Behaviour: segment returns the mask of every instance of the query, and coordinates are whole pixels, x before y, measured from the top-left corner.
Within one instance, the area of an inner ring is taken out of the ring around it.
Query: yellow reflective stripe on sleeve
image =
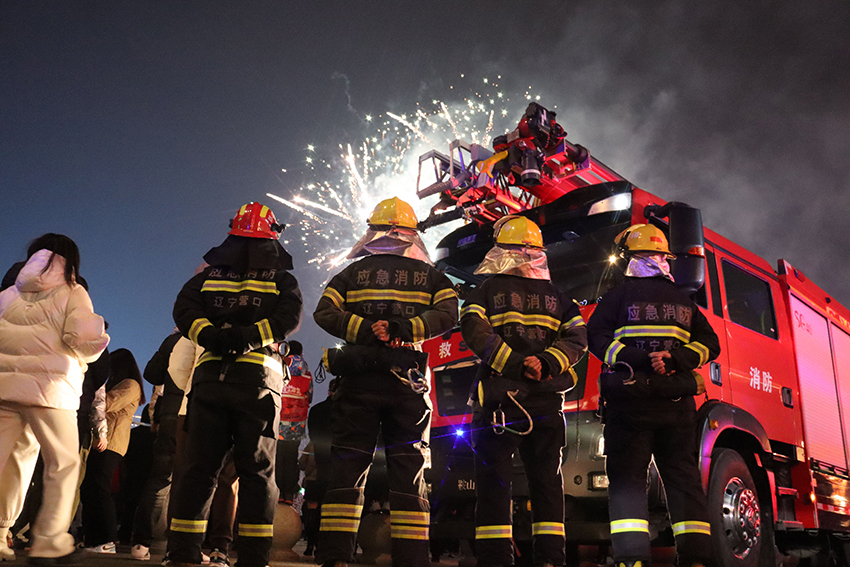
[[[559,522],[538,522],[532,524],[532,535],[546,535],[565,536],[564,524]]]
[[[244,537],[273,537],[274,533],[273,524],[246,524],[238,523],[238,535]]]
[[[690,332],[675,325],[627,325],[616,330],[614,334],[614,339],[617,340],[627,337],[673,337],[687,343],[690,337]]]
[[[212,326],[212,323],[206,318],[201,318],[195,320],[190,327],[188,337],[191,341],[197,344],[198,340],[198,336],[203,329],[209,326]]]
[[[344,300],[340,294],[334,289],[329,287],[325,289],[321,297],[326,297],[339,308],[341,308]]]
[[[466,304],[461,311],[461,317],[462,317],[468,314],[474,314],[486,320],[486,311],[484,307],[480,305],[474,304]]]
[[[434,296],[433,301],[433,305],[449,299],[457,298],[457,293],[453,288],[449,288],[438,291]]]
[[[330,503],[326,504],[323,504],[321,509],[322,517],[332,516],[351,517],[359,518],[362,515],[363,505],[336,503]]]
[[[170,527],[171,531],[187,533],[200,533],[202,534],[206,532],[207,524],[207,520],[187,520],[172,518]]]
[[[649,533],[648,522],[647,520],[637,519],[625,519],[619,520],[611,521],[610,526],[610,534],[630,532],[642,532]]]
[[[672,529],[674,536],[675,536],[687,533],[695,533],[707,535],[711,535],[710,526],[709,522],[695,521],[685,521],[683,522],[679,522],[672,525]]]
[[[320,531],[327,532],[329,531],[357,533],[359,528],[359,519],[337,518],[330,518],[322,517],[320,524]]]
[[[502,372],[508,360],[510,354],[513,350],[505,343],[503,342],[496,351],[490,364],[491,367],[498,372]]]
[[[262,293],[268,293],[276,295],[280,293],[275,282],[268,281],[248,280],[240,281],[212,280],[206,280],[202,286],[201,292],[221,292],[238,293],[244,291],[252,291]]]
[[[548,328],[554,331],[558,329],[560,323],[558,319],[546,315],[536,314],[525,314],[513,311],[491,316],[489,318],[491,326],[499,326],[511,323],[516,323],[524,325],[534,325]]]
[[[423,320],[419,317],[414,317],[416,318],[411,319],[412,331],[412,342],[419,342],[425,340],[425,325]]]
[[[412,526],[391,524],[391,537],[397,539],[429,540],[429,526]]]
[[[512,537],[512,525],[488,525],[484,526],[476,526],[475,539],[497,539],[506,538],[508,539]]]
[[[346,327],[345,336],[345,340],[352,343],[356,342],[356,339],[361,325],[364,319],[352,313]]]
[[[428,292],[405,291],[386,289],[365,289],[361,290],[350,291],[346,293],[346,302],[373,301],[395,301],[427,305],[431,305],[431,296]]]
[[[684,347],[692,350],[698,354],[699,358],[698,367],[702,366],[708,362],[709,354],[710,354],[708,348],[698,342],[690,342],[692,343],[685,344]]]
[[[273,343],[274,339],[271,327],[268,319],[264,319],[254,324],[258,327],[261,336],[262,346],[267,346]]]
[[[618,341],[612,341],[604,353],[603,362],[612,367],[616,362],[617,354],[626,346]]]
[[[575,327],[585,325],[585,321],[581,315],[575,317],[564,323],[560,326],[559,331],[561,331]]]
[[[563,372],[571,366],[569,359],[566,354],[561,351],[555,347],[548,347],[544,352],[548,353],[555,357],[559,361],[560,367],[556,372],[552,371],[555,369],[550,369],[550,374],[554,375],[559,374]]]

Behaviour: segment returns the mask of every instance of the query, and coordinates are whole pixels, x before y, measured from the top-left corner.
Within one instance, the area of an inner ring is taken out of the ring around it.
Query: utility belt
[[[427,393],[431,387],[426,376],[427,370],[428,354],[414,349],[412,345],[394,341],[390,346],[348,345],[327,349],[323,356],[323,362],[326,369],[333,374],[340,377],[385,373],[389,373],[408,385],[415,393],[422,394]]]
[[[680,401],[684,398],[705,393],[705,383],[701,375],[694,371],[677,372],[667,375],[650,374],[642,372],[635,372],[630,365],[624,362],[618,362],[611,366],[604,364],[598,379],[598,387],[600,394],[600,407],[597,415],[604,418],[604,407],[609,404],[619,404],[633,402],[662,401],[673,402]]]

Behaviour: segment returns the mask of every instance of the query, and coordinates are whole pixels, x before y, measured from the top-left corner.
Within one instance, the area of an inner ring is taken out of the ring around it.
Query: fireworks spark
[[[427,217],[433,204],[418,200],[416,189],[419,155],[433,149],[447,154],[450,141],[460,139],[489,147],[494,133],[512,130],[529,100],[539,97],[526,88],[512,96],[500,86],[501,78],[486,78],[467,88],[466,98],[457,98],[464,87],[455,84],[449,88],[453,99],[430,98],[428,103],[416,102],[408,113],[387,112],[364,115],[364,124],[376,129],[364,134],[361,141],[340,143],[335,151],[327,152],[321,145],[309,144],[306,165],[298,172],[289,167],[281,171],[304,174],[306,181],[287,189],[289,199],[270,193],[270,197],[285,205],[297,214],[297,227],[293,230],[310,250],[311,264],[324,271],[332,270],[344,262],[349,251],[366,230],[366,218],[377,203],[384,199],[397,196],[413,206],[420,220]],[[441,238],[461,221],[430,229],[422,237],[432,252]]]

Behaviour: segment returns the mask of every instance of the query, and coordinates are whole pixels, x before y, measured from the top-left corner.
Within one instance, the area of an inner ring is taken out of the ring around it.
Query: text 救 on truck
[[[712,533],[720,566],[775,565],[785,557],[841,557],[850,562],[850,311],[783,259],[775,267],[745,248],[702,226],[699,210],[682,203],[670,203],[637,187],[591,156],[586,149],[568,142],[553,113],[532,102],[515,131],[494,140],[494,150],[456,140],[446,154],[433,150],[420,157],[419,197],[440,199],[420,227],[425,228],[464,217],[466,224],[445,236],[438,245],[435,264],[455,281],[460,292],[483,281],[473,272],[491,246],[493,222],[507,213],[524,215],[541,226],[553,283],[578,302],[587,321],[600,297],[623,277],[623,261],[614,253],[614,237],[633,223],[653,223],[666,233],[676,259],[671,264],[677,284],[690,293],[721,338],[721,356],[701,369],[707,392],[698,398],[699,463],[710,509]],[[457,330],[424,343],[432,376],[432,465],[428,475],[432,507],[431,540],[436,556],[444,542],[474,539],[474,465],[469,426],[472,416],[467,401],[478,363]],[[600,361],[588,353],[575,369],[580,379],[563,403],[568,435],[562,463],[568,547],[609,541],[603,427],[598,417]],[[648,476],[651,533],[659,545],[673,545],[662,484],[652,466]],[[520,462],[516,459],[514,482],[514,537],[520,550],[531,538],[530,501]],[[432,168],[434,183],[426,184]]]

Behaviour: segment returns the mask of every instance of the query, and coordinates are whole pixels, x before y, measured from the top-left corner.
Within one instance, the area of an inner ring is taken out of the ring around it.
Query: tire
[[[708,509],[710,520],[713,546],[715,550],[717,565],[721,567],[760,567],[773,564],[769,559],[773,546],[773,527],[769,520],[765,521],[765,514],[761,507],[758,492],[748,467],[743,459],[736,451],[729,449],[718,449],[713,452],[712,457],[708,489]]]

